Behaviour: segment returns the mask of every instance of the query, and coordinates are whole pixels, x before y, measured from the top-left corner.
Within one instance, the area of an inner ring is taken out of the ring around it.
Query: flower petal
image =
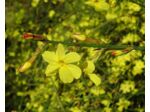
[[[81,58],[79,54],[75,52],[71,52],[67,54],[64,59],[64,62],[69,63],[71,63],[78,62],[80,59]]]
[[[63,45],[62,44],[58,44],[56,52],[56,56],[57,55],[59,60],[63,59],[65,55],[65,50]]]
[[[87,66],[84,70],[86,74],[90,74],[91,73],[95,70],[95,66],[93,62],[94,61],[87,61]]]
[[[57,60],[55,53],[56,52],[45,51],[42,55],[42,56],[45,61],[49,63],[53,62]]]
[[[60,80],[64,83],[71,83],[73,81],[73,77],[71,72],[68,68],[67,66],[62,66],[59,70],[59,74]]]
[[[79,79],[81,75],[81,70],[78,66],[71,64],[66,65],[68,66],[68,68],[70,71],[72,75],[75,79]]]
[[[100,85],[101,81],[100,77],[99,77],[95,74],[88,74],[90,79],[96,86]]]
[[[48,75],[51,73],[52,73],[59,68],[59,64],[55,63],[51,64],[49,64],[46,69],[45,74]]]

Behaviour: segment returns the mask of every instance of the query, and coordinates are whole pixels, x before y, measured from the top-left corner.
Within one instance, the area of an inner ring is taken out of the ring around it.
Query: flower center
[[[62,66],[65,64],[63,60],[59,60],[59,64]]]

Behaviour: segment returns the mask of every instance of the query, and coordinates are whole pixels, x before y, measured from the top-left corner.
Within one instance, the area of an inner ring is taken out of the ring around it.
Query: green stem
[[[60,106],[62,110],[62,112],[66,112],[61,101],[57,91],[57,88],[53,79],[52,78],[51,76],[50,78],[52,82],[53,86],[53,87],[56,93],[56,95],[57,101],[58,101]]]
[[[100,44],[86,43],[84,42],[76,43],[65,41],[58,41],[46,40],[42,40],[45,42],[50,43],[55,45],[56,44],[60,44],[58,43],[64,44],[70,46],[86,47],[92,47],[102,49],[100,48],[105,48],[111,50],[122,50],[130,48],[131,49],[144,51],[145,49],[145,47],[138,46],[128,45],[118,45],[104,44]]]

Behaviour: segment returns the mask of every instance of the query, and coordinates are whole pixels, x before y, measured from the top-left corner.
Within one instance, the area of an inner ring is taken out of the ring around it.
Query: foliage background
[[[50,40],[62,41],[66,40],[70,41],[73,34],[78,33],[88,37],[100,40],[102,44],[122,44],[144,46],[144,39],[145,33],[144,29],[145,21],[145,9],[143,0],[87,0],[89,1],[81,0],[28,0],[6,0],[6,78],[6,111],[11,112],[11,111],[24,112],[58,112],[63,111],[61,103],[66,112],[107,112],[114,112],[118,111],[127,112],[144,112],[144,100],[145,96],[144,93],[145,88],[144,83],[145,79],[144,72],[144,51],[134,50],[127,54],[114,57],[109,51],[97,50],[100,54],[95,64],[96,68],[95,72],[98,74],[102,81],[100,86],[96,87],[86,76],[82,77],[70,84],[64,84],[57,78],[54,79],[58,92],[56,93],[53,85],[49,78],[45,78],[45,69],[47,64],[43,61],[40,54],[30,69],[23,73],[19,73],[15,70],[26,61],[32,54],[38,46],[38,42],[29,40],[23,40],[21,35],[25,32],[32,32],[32,33],[45,35]],[[80,48],[79,46],[78,50],[89,58],[94,59],[93,54],[98,52],[90,48]],[[46,49],[55,50],[56,46],[51,45]],[[56,98],[58,94],[59,98]]]

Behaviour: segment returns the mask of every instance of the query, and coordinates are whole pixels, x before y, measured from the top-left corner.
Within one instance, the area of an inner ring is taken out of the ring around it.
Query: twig
[[[45,40],[40,40],[47,43],[55,44],[53,45],[61,43],[62,44],[64,44],[69,46],[73,46],[86,47],[92,47],[102,49],[100,48],[105,48],[111,50],[121,50],[129,48],[135,50],[139,50],[144,51],[145,49],[145,47],[130,45],[118,45],[104,44],[99,44],[87,43],[83,42],[77,43],[65,41],[59,41]]]
[[[50,78],[52,82],[53,86],[53,87],[55,91],[57,100],[58,101],[61,108],[63,112],[66,112],[61,101],[57,91],[57,88],[55,84],[53,79],[52,78],[51,76]]]

